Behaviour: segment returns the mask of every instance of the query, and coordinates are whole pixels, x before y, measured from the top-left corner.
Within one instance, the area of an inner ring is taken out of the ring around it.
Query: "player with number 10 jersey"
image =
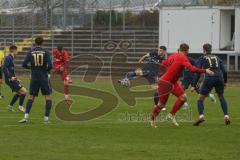
[[[50,95],[52,91],[51,88],[49,81],[48,74],[52,68],[52,63],[50,55],[50,53],[46,50],[42,48],[43,41],[44,41],[42,37],[38,37],[35,39],[36,47],[29,51],[27,54],[23,63],[23,67],[31,70],[30,91],[30,97],[27,103],[26,110],[24,118],[20,121],[20,123],[24,123],[28,121],[29,114],[32,107],[32,105],[36,96],[38,96],[38,95],[40,88],[43,96],[44,94],[46,101],[46,110],[44,120],[47,123],[49,119],[49,116],[52,105],[52,101]]]
[[[50,53],[44,49],[39,47],[37,47],[33,49],[28,53],[24,62],[23,65],[24,68],[31,69],[31,78],[30,91],[30,95],[37,96],[40,89],[43,95],[50,95],[51,93],[51,89],[49,84],[48,75],[49,72],[52,68],[52,63],[50,57]],[[29,66],[26,64],[30,63],[31,65]]]

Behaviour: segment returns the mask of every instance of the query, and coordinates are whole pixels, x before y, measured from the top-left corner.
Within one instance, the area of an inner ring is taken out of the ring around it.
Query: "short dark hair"
[[[44,41],[43,37],[36,37],[35,41],[36,45],[40,46],[41,45],[42,45]]]
[[[167,47],[165,46],[160,46],[159,48],[165,51],[167,51]]]
[[[190,51],[189,50],[189,45],[185,43],[182,43],[179,48],[179,51],[186,52]]]
[[[10,51],[17,50],[17,46],[13,45],[11,45],[9,49]]]
[[[61,46],[57,46],[57,50],[61,52],[63,49],[63,47]]]
[[[207,43],[203,45],[203,49],[206,53],[211,54],[212,50],[212,45],[208,43]]]

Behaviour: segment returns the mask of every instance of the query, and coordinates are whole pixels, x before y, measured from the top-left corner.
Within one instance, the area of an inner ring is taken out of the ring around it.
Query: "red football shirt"
[[[67,66],[69,58],[69,53],[67,51],[63,50],[62,51],[60,54],[59,51],[56,49],[55,48],[52,52],[54,57],[54,68],[55,70],[59,70],[61,66],[62,67],[66,68],[68,65]]]
[[[177,82],[182,75],[184,68],[188,69],[190,72],[205,73],[206,73],[206,70],[204,69],[202,69],[192,66],[188,59],[184,53],[178,52],[180,53],[176,53],[170,56],[165,60],[161,64],[163,68],[166,68],[166,71],[161,78],[163,80],[173,83],[173,84]]]

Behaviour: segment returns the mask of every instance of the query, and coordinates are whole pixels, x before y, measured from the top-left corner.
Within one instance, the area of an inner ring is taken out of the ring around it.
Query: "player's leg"
[[[61,77],[63,81],[64,89],[64,98],[66,102],[70,101],[71,100],[69,96],[69,83],[70,85],[69,81],[70,79],[68,75],[67,68],[62,67],[64,68],[60,71],[63,71],[61,73]]]
[[[16,102],[20,97],[20,93],[18,92],[24,87],[17,81],[13,81],[8,84],[12,90],[12,91],[16,93],[15,95],[14,93],[14,95],[10,102],[8,106],[8,110],[12,112],[16,111],[13,109],[13,107]]]
[[[28,121],[30,112],[34,101],[35,100],[35,96],[31,95],[31,92],[30,95],[26,105],[26,110],[25,111],[24,118],[23,119],[18,122],[20,123],[26,123]]]
[[[52,99],[50,95],[51,95],[52,91],[51,85],[50,84],[48,80],[44,80],[42,84],[41,82],[41,89],[42,95],[46,96],[45,97],[45,110],[44,119],[44,123],[49,123],[49,119],[50,113],[52,106]]]
[[[155,92],[154,95],[154,99],[153,97],[154,103],[154,105],[158,105],[159,100],[159,96],[158,92]]]
[[[230,123],[230,118],[228,112],[228,105],[223,94],[218,94],[218,95],[220,102],[222,110],[224,114],[224,121],[226,125],[229,125]]]
[[[52,106],[52,100],[50,95],[46,95],[45,98],[46,101],[45,108],[44,123],[49,123],[49,119],[50,113]]]
[[[209,97],[211,101],[215,103],[216,103],[216,99],[214,94],[210,93],[207,95],[208,99]],[[196,93],[199,94],[200,90],[200,88],[198,84],[195,89]]]
[[[19,97],[19,107],[18,107],[20,111],[25,112],[25,110],[23,106],[24,101],[27,93],[27,89],[24,87],[23,87],[18,91]]]
[[[182,88],[183,86],[184,91],[188,89],[191,83],[192,79],[183,79],[182,84]],[[182,108],[185,109],[186,109],[190,107],[187,101],[184,103]]]
[[[30,90],[29,88],[30,93],[29,93],[30,95],[28,100],[26,104],[26,108],[24,116],[24,118],[18,122],[21,123],[26,123],[28,121],[30,112],[36,96],[38,96],[39,91],[40,87],[39,83],[35,80],[31,80],[30,83]]]
[[[157,105],[154,105],[153,111],[152,111],[151,115],[151,119],[150,123],[151,127],[152,127],[156,128],[157,126],[155,124],[156,119],[162,109],[164,108],[167,101],[169,97],[169,94],[165,94],[167,95],[159,95],[158,97],[159,99]]]
[[[156,77],[150,77],[152,78],[147,77],[148,80],[151,85],[155,90],[156,88],[156,91],[153,96],[154,105],[154,109],[158,104],[159,100],[159,96],[157,82],[159,81],[158,77],[154,76]],[[165,106],[160,110],[165,111],[166,110]]]
[[[174,86],[173,91],[172,89],[172,94],[176,96],[177,98],[177,99],[174,104],[171,111],[170,112],[167,116],[167,120],[171,121],[172,124],[176,126],[178,126],[178,124],[175,118],[175,116],[178,111],[183,105],[187,100],[187,97],[185,93],[184,94],[184,89],[182,87],[179,83],[176,83]]]
[[[154,106],[151,116],[151,121],[150,123],[152,127],[157,127],[154,124],[154,122],[162,109],[166,106],[165,105],[167,102],[172,89],[172,84],[169,83],[162,80],[160,80],[158,84],[158,104]]]
[[[136,69],[135,71],[131,71],[126,74],[124,78],[118,81],[120,84],[127,87],[128,86],[130,86],[130,80],[131,80],[138,76],[142,76],[143,74],[143,72],[141,68]]]
[[[205,121],[204,118],[204,101],[206,96],[202,94],[199,94],[197,104],[199,116],[197,120],[194,124],[194,126],[198,126],[199,125]]]
[[[224,96],[224,84],[223,82],[219,80],[219,82],[217,83],[215,83],[215,90],[217,94],[218,95],[222,110],[224,114],[224,121],[226,125],[229,125],[230,123],[230,119],[228,111],[228,105],[226,100]]]
[[[137,75],[138,74],[141,72],[133,71],[131,71],[127,73],[125,77],[126,78],[130,80],[134,79]]]
[[[64,97],[65,101],[67,104],[71,104],[72,102],[72,100],[69,95],[69,88],[70,82],[69,81],[70,79],[68,75],[64,75],[63,73],[62,77],[64,85]]]
[[[199,94],[197,104],[199,116],[197,120],[194,124],[196,126],[197,126],[204,122],[205,121],[204,118],[204,101],[207,96],[208,96],[212,89],[214,85],[214,80],[206,79],[205,79],[202,85],[199,90]]]
[[[216,99],[215,95],[211,93],[210,93],[207,95],[208,99],[209,97],[211,101],[215,103],[216,103],[217,100]]]
[[[8,109],[10,112],[14,112],[15,111],[13,107],[16,102],[18,99],[20,95],[18,93],[14,94],[14,95],[11,100],[8,106]]]

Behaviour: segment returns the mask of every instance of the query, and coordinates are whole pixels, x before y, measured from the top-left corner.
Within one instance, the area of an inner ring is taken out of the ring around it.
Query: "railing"
[[[14,32],[10,29],[5,28],[3,29],[0,28],[0,49],[14,43],[20,46],[25,53],[25,48],[29,48],[31,47],[36,36],[41,35],[46,38],[45,46],[50,50],[58,45],[62,45],[74,55],[81,54],[81,49],[86,50],[93,51],[90,53],[99,52],[109,52],[108,48],[105,47],[113,46],[113,48],[110,47],[110,51],[113,52],[118,49],[123,50],[124,52],[124,48],[118,47],[123,43],[125,48],[131,46],[131,53],[137,54],[139,50],[136,49],[142,49],[146,51],[146,49],[155,48],[158,46],[158,31],[148,30],[142,30],[120,31],[112,30],[111,32],[104,30],[91,30],[86,28],[86,30],[79,29],[59,30],[47,30],[15,29]],[[225,61],[226,67],[228,71],[240,71],[240,64],[239,58],[240,54],[236,53],[229,53],[220,54]],[[141,47],[141,42],[147,39],[141,37],[146,36],[149,42],[148,48]],[[151,46],[150,41],[152,44]]]
[[[136,42],[141,40],[145,40],[139,36],[146,36],[152,44],[148,49],[152,48],[156,48],[158,44],[158,30],[153,31],[152,29],[143,30],[129,30],[121,31],[114,30],[110,32],[102,29],[96,30],[91,30],[87,28],[84,31],[83,28],[79,29],[69,29],[64,31],[62,30],[38,30],[24,29],[20,28],[12,30],[11,28],[0,28],[0,40],[1,46],[6,47],[12,44],[16,44],[21,46],[21,48],[29,48],[33,45],[34,37],[42,35],[46,40],[45,45],[48,49],[52,49],[58,45],[62,45],[74,55],[79,53],[75,50],[81,48],[85,48],[83,49],[89,48],[89,50],[94,49],[99,49],[99,51],[108,51],[105,49],[106,45],[113,45],[117,46],[124,43],[125,47],[130,46],[134,50],[133,53],[136,54]]]

